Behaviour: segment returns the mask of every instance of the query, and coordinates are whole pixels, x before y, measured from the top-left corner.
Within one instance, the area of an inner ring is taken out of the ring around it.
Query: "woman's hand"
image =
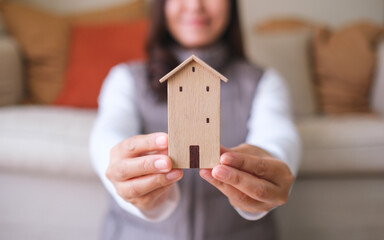
[[[170,188],[179,180],[181,179],[183,174],[182,170],[176,169],[172,169],[172,164],[171,159],[167,156],[168,146],[168,138],[166,133],[154,133],[147,135],[138,135],[125,140],[113,147],[110,153],[110,162],[106,174],[107,178],[113,183],[119,195],[126,201],[131,203],[142,210],[150,210],[161,204],[168,196]]]
[[[251,145],[246,144],[242,144],[234,148],[231,149],[221,148],[222,154],[220,158],[220,165],[216,166],[212,169],[204,169],[200,170],[200,176],[213,185],[226,195],[233,206],[250,213],[259,213],[268,211],[287,202],[290,188],[294,180],[294,177],[285,163],[274,158],[269,154],[261,149]]]

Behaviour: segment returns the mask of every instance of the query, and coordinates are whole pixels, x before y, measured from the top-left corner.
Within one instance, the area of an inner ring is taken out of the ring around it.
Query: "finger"
[[[289,170],[285,163],[270,157],[263,157],[253,156],[245,153],[235,152],[227,152],[222,154],[220,158],[220,163],[229,166],[233,167],[242,171],[244,171],[256,176],[267,180],[277,185],[279,185],[282,179],[281,177],[285,175]]]
[[[134,157],[139,156],[146,153],[167,149],[168,145],[168,135],[165,133],[158,132],[160,133],[155,133],[144,135],[139,135],[128,138],[123,141],[117,145],[117,150],[113,149],[112,151],[117,152],[122,157]]]
[[[168,196],[171,187],[175,185],[174,184],[173,182],[172,184],[162,187],[146,194],[138,198],[131,199],[130,202],[137,207],[142,210],[149,210],[154,208],[158,204],[163,202]]]
[[[231,151],[229,149],[221,145],[220,148],[220,154],[222,154],[226,152]]]
[[[118,194],[126,200],[129,201],[129,200],[143,196],[155,190],[173,183],[181,179],[183,175],[182,169],[181,171],[176,169],[166,174],[156,174],[148,175],[132,179],[124,182],[120,182],[116,183],[116,187]]]
[[[265,203],[259,201],[252,198],[230,185],[220,181],[216,179],[212,176],[212,169],[201,169],[200,172],[200,176],[214,186],[219,190],[225,195],[227,196],[232,206],[236,207],[244,211],[253,212],[255,213],[260,212],[268,211],[272,208]]]
[[[169,192],[171,188],[171,187],[175,185],[175,183],[172,183],[159,189],[155,190],[151,192],[146,195],[142,196],[143,197],[146,199],[150,200],[149,201],[153,200],[155,203],[162,202],[168,197]],[[166,193],[168,194],[163,194]]]
[[[250,197],[254,199],[262,202],[271,203],[275,202],[275,199],[278,199],[278,194],[279,190],[277,186],[265,180],[258,178],[255,176],[246,172],[224,165],[220,165],[212,168],[212,176],[218,180],[231,185],[246,194]]]
[[[166,149],[156,151],[148,152],[142,155],[151,155],[155,154],[168,155],[168,148]]]
[[[248,144],[244,143],[230,149],[230,151],[234,152],[238,152],[247,153],[251,155],[254,155],[262,157],[270,157],[271,155],[266,151],[260,148],[253,145]]]
[[[110,179],[121,181],[127,180],[132,178],[156,173],[169,172],[172,168],[172,161],[168,156],[164,155],[145,155],[145,156],[126,159],[121,160],[113,164],[109,170],[108,168],[107,177]]]

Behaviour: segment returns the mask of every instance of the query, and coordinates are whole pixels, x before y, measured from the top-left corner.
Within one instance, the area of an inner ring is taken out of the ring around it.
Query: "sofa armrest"
[[[0,35],[0,106],[11,105],[19,103],[23,95],[23,82],[22,65],[22,61],[18,46],[15,40],[8,36],[4,35]]]
[[[373,81],[371,94],[372,94],[371,102],[373,110],[378,113],[383,117],[384,117],[384,38],[380,43],[378,48],[377,57],[377,66],[374,81]]]

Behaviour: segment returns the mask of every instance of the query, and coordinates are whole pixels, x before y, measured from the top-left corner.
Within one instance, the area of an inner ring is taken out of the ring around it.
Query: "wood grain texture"
[[[208,71],[215,75],[221,80],[225,82],[229,81],[228,80],[227,78],[218,72],[203,61],[194,55],[192,55],[187,59],[171,71],[160,79],[160,83],[162,83],[168,80],[170,77],[192,61],[194,61],[198,63]]]
[[[190,168],[190,145],[199,145],[199,168],[211,168],[219,164],[220,150],[220,84],[223,79],[223,75],[217,75],[205,66],[193,59],[186,63],[171,74],[167,74],[168,92],[168,124],[169,144],[168,153],[173,162],[173,168]],[[196,71],[191,71],[193,66]],[[178,91],[182,86],[182,92]],[[209,122],[207,124],[207,118],[209,118]],[[206,90],[209,86],[209,91]]]

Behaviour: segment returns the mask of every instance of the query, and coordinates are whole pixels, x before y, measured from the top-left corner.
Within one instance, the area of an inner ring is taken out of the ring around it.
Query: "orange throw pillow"
[[[374,70],[376,63],[375,48],[375,44],[382,30],[381,28],[370,23],[362,23],[354,24],[346,27],[336,32],[332,32],[324,28],[320,28],[315,32],[314,41],[314,47],[315,69],[320,106],[324,113],[331,114],[358,112],[369,112],[369,96]]]
[[[97,108],[97,99],[103,82],[111,67],[119,63],[134,60],[141,60],[145,58],[145,42],[147,30],[147,20],[140,20],[133,22],[125,22],[108,25],[99,26],[79,25],[73,27],[71,41],[69,57],[69,64],[64,87],[55,104],[60,105],[67,105],[86,108]]]

